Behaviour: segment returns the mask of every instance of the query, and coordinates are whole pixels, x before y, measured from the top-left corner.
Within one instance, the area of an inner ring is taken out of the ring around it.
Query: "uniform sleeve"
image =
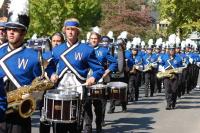
[[[134,65],[134,61],[132,57],[131,59],[131,55],[130,52],[126,51],[125,54],[125,59],[127,60],[127,64],[128,68],[132,69],[133,65]]]
[[[109,64],[109,65],[108,69],[113,72],[117,71],[117,64],[118,66],[117,61],[113,56],[112,57],[108,51],[107,54],[106,58]]]
[[[47,72],[47,76],[50,78],[53,73],[56,73],[56,70],[57,66],[56,68],[58,61],[55,57],[54,59],[54,56],[52,56],[52,58],[49,63],[46,69],[45,68],[45,72]]]
[[[41,63],[40,63],[38,54],[35,54],[36,58],[34,58],[35,62],[34,66],[33,67],[33,72],[34,78],[40,76],[41,76],[42,72],[41,67]]]
[[[4,89],[4,87],[3,78],[0,78],[0,122],[3,122],[5,119],[5,114],[7,107],[7,102],[6,93]]]
[[[93,49],[92,51],[88,57],[88,64],[90,68],[91,68],[93,72],[92,77],[94,77],[97,82],[103,75],[104,73],[104,68],[103,67],[97,59],[95,53],[95,52]]]

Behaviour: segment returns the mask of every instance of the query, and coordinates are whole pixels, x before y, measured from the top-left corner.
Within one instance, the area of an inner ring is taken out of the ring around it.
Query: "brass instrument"
[[[134,74],[138,71],[141,71],[139,64],[136,65],[135,64],[129,72],[130,74]]]
[[[35,79],[34,79],[31,85],[24,86],[12,91],[8,92],[7,95],[8,108],[6,112],[8,114],[13,112],[18,111],[20,115],[22,118],[26,118],[32,115],[33,112],[35,111],[36,105],[34,98],[31,95],[31,93],[39,91],[42,91],[50,89],[55,85],[50,81],[41,79],[42,78],[37,78]]]
[[[158,72],[156,76],[157,76],[158,79],[164,78],[168,78],[173,79],[174,78],[174,74],[182,73],[182,72],[185,67],[179,67],[181,68],[177,68],[163,71],[164,72]]]
[[[142,71],[145,72],[152,70],[152,64],[150,62],[147,66],[148,67],[144,67],[146,68]]]

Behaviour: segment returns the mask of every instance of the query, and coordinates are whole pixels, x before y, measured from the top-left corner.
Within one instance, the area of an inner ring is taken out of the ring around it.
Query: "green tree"
[[[137,36],[144,37],[146,32],[146,31],[151,29],[151,19],[148,7],[145,3],[140,0],[105,0],[102,4],[102,11],[103,17],[101,22],[101,26],[103,27],[105,33],[106,33],[110,30],[111,30],[116,34],[114,35],[119,35],[120,32],[124,31],[124,30],[129,32],[130,33],[128,37],[133,38],[131,37]],[[141,8],[144,7],[146,8]]]
[[[78,18],[80,22],[81,26],[83,30],[87,29],[92,26],[96,24],[100,19],[101,15],[101,11],[100,0],[30,0],[30,13],[31,21],[29,31],[29,36],[33,35],[33,33],[37,33],[39,36],[46,35],[50,35],[55,32],[57,31],[61,31],[63,26],[64,21],[66,18],[73,17]]]
[[[159,9],[161,17],[161,19],[167,19],[170,21],[170,25],[168,29],[168,33],[177,32],[175,31],[180,30],[183,37],[192,32],[193,31],[200,31],[200,0],[160,0],[159,5]]]

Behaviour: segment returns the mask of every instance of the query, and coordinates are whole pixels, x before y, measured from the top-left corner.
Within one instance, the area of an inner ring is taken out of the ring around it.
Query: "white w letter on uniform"
[[[102,56],[102,52],[101,51],[97,51],[98,56]]]
[[[78,53],[80,52],[76,53],[75,54],[75,60],[81,60],[82,58],[82,54],[84,53]]]
[[[18,68],[20,69],[23,64],[23,68],[25,69],[27,65],[28,61],[28,58],[27,60],[23,59],[21,60],[19,57],[18,60]]]

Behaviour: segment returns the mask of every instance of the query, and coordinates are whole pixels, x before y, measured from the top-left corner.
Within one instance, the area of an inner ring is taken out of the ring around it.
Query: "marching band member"
[[[61,32],[58,32],[54,33],[51,37],[51,42],[50,51],[45,51],[43,54],[43,59],[49,62],[51,60],[52,56],[52,49],[58,45],[64,42],[64,37],[62,33]]]
[[[159,67],[155,68],[155,72],[156,74],[159,70],[159,68],[160,70],[162,66],[161,65],[159,62],[159,61],[162,57],[161,51],[162,45],[162,38],[158,38],[160,39],[157,39],[156,43],[155,46],[156,44],[155,51],[155,55],[157,56],[158,62],[158,66]],[[161,93],[162,87],[161,88],[162,81],[163,80],[159,79],[155,76],[155,92]]]
[[[130,96],[128,96],[132,102],[134,101],[138,101],[139,95],[139,91],[140,81],[139,83],[140,77],[140,72],[142,69],[143,68],[142,63],[142,59],[140,55],[138,55],[138,45],[132,45],[134,46],[130,49],[132,50],[127,50],[125,54],[127,60],[127,64],[130,70],[129,71],[129,84],[128,95]]]
[[[62,33],[58,32],[54,33],[51,37],[51,42],[50,51],[45,51],[43,54],[43,59],[49,62],[50,62],[50,61],[52,58],[52,48],[53,48],[64,42],[64,37]],[[51,125],[48,121],[40,121],[40,128],[39,126],[40,133],[50,133],[50,129]],[[53,131],[53,132],[55,131],[55,127],[54,123],[52,123]],[[44,102],[43,101],[42,99],[41,104],[40,106],[42,107]]]
[[[126,83],[128,79],[128,75],[125,69],[125,57],[126,41],[126,36],[125,34],[127,33],[123,32],[121,33],[126,33],[124,34],[123,35],[125,36],[122,36],[118,37],[118,38],[115,43],[116,46],[113,46],[111,50],[112,50],[112,54],[117,60],[118,64],[118,68],[117,72],[112,73],[111,76],[111,81],[117,81],[124,82]],[[115,108],[116,100],[111,99],[110,101],[110,105],[109,109],[107,113],[109,114],[114,113]],[[127,100],[121,100],[120,103],[122,107],[122,112],[127,112]],[[127,93],[126,91],[125,93]]]
[[[100,46],[99,45],[100,39],[101,41],[101,36],[99,31],[100,30],[94,29],[99,27],[95,27],[91,33],[90,36],[90,44],[95,50],[96,56],[99,62],[101,63],[105,70],[103,77],[102,77],[104,81],[102,82],[110,82],[105,80],[104,79],[107,78],[107,79],[110,77],[108,77],[110,73],[116,71],[117,69],[117,63],[114,57],[111,56],[108,49],[104,47]],[[97,133],[100,133],[102,130],[102,124],[104,124],[105,111],[106,107],[106,100],[105,98],[103,99],[94,99],[93,101],[94,109],[95,107],[94,111],[96,115],[96,127]]]
[[[99,62],[98,61],[96,57],[94,49],[86,44],[83,44],[78,41],[78,37],[80,33],[79,22],[78,20],[74,18],[69,18],[71,19],[67,19],[64,23],[64,29],[66,37],[66,42],[59,45],[52,50],[52,59],[47,67],[46,71],[52,82],[57,83],[58,83],[58,87],[64,85],[65,75],[69,71],[74,75],[75,79],[75,85],[80,85],[84,83],[85,84],[89,86],[94,84],[102,77],[104,72],[103,68]],[[84,119],[85,123],[84,132],[91,133],[92,131],[92,125],[91,127],[92,117],[91,100],[87,98],[88,94],[88,90],[85,88],[81,87],[81,88],[76,87],[77,91],[81,93],[83,96]],[[77,127],[78,123],[76,121],[75,123],[69,124],[57,124],[56,127],[56,131],[59,132],[67,131],[67,130],[71,133],[77,133]],[[89,69],[92,69],[93,73],[92,76],[87,79],[86,80]],[[66,81],[69,82],[71,81]]]
[[[6,133],[5,119],[6,113],[5,115],[7,107],[7,102],[6,93],[4,87],[3,77],[1,77],[0,80],[0,133]]]
[[[166,99],[167,103],[166,110],[174,109],[176,104],[177,93],[178,85],[178,75],[176,73],[172,72],[172,77],[164,77],[164,84]],[[182,67],[182,61],[180,57],[175,54],[175,49],[174,45],[170,45],[169,48],[169,53],[162,58],[162,62],[164,69],[163,71],[167,71],[172,70],[177,68]]]
[[[150,96],[153,96],[155,85],[155,73],[153,68],[157,68],[157,56],[151,52],[153,52],[153,46],[152,48],[153,41],[151,38],[148,43],[149,45],[147,49],[147,53],[143,56],[143,62],[144,68],[143,72],[145,73],[145,97],[148,97],[149,95],[149,88],[150,90]]]
[[[6,31],[5,26],[7,19],[8,18],[2,17],[4,18],[0,18],[0,45],[1,45],[7,41],[6,36]]]
[[[19,1],[17,0],[12,0],[11,3],[9,10],[9,14],[8,21],[5,26],[6,27],[8,43],[5,43],[1,45],[0,52],[0,59],[1,57],[0,64],[1,66],[0,71],[0,75],[4,77],[5,83],[5,88],[7,92],[14,90],[21,87],[25,85],[29,85],[35,78],[41,75],[41,70],[40,63],[38,55],[38,53],[32,49],[24,47],[24,38],[27,32],[30,20],[27,12],[25,12],[29,10],[27,9],[28,5],[28,1],[24,0]],[[22,118],[19,114],[18,112],[11,112],[13,113],[6,114],[6,125],[5,123],[6,128],[5,132],[14,133],[31,133],[31,119],[30,117],[26,118]]]

